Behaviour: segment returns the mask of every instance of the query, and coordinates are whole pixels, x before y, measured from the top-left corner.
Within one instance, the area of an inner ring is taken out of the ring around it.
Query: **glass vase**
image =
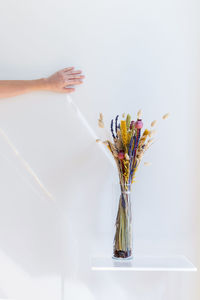
[[[133,237],[132,234],[132,219],[131,198],[131,185],[121,185],[120,183],[120,190],[118,186],[118,208],[115,225],[115,232],[113,250],[113,258],[116,259],[121,259],[123,260],[132,258]],[[115,189],[117,188],[116,186]]]

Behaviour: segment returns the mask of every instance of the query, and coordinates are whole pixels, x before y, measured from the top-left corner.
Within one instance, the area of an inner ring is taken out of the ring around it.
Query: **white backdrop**
[[[199,9],[195,0],[142,1],[120,0],[85,1],[77,0],[0,0],[0,79],[31,79],[46,76],[63,67],[74,66],[83,70],[86,76],[85,84],[78,88],[73,98],[94,128],[98,133],[97,123],[98,113],[103,112],[107,120],[122,112],[128,112],[134,115],[142,108],[146,125],[170,110],[171,116],[168,122],[158,122],[158,140],[145,159],[153,163],[151,168],[140,167],[134,192],[134,239],[135,253],[154,254],[185,254],[198,266],[198,180],[198,105],[199,23],[198,19]],[[4,137],[0,137],[0,297],[16,299],[59,299],[116,300],[124,298],[138,300],[163,300],[167,299],[196,300],[200,297],[197,284],[199,274],[127,272],[90,272],[90,258],[94,255],[109,255],[112,251],[113,200],[112,191],[112,182],[115,177],[112,167],[66,102],[66,96],[42,92],[0,101],[0,126],[6,133],[22,155],[29,163],[52,195],[54,200],[48,199],[37,187],[26,173],[6,144]]]

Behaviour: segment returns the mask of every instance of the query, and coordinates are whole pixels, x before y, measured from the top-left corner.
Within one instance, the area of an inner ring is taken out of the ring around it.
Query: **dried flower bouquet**
[[[113,257],[123,259],[132,258],[132,223],[131,200],[131,188],[134,181],[136,172],[145,153],[153,143],[153,137],[156,133],[154,128],[157,122],[155,119],[151,124],[151,129],[145,129],[142,134],[143,123],[141,117],[141,109],[137,114],[137,121],[132,120],[130,114],[124,115],[123,113],[121,122],[119,119],[119,115],[116,116],[115,120],[111,120],[111,126],[110,128],[112,136],[112,140],[107,140],[103,141],[111,153],[116,163],[119,177],[120,189],[121,190],[116,221],[116,228],[114,242]],[[100,128],[104,128],[103,114],[101,113],[99,117],[98,124]],[[169,114],[165,114],[163,117],[164,120],[168,118]],[[144,164],[149,165],[146,161]],[[97,140],[97,142],[101,142],[101,140]]]

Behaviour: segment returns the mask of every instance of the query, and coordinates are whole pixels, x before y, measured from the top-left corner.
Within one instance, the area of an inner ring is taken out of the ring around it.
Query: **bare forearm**
[[[46,78],[39,79],[33,80],[0,80],[0,98],[5,98],[12,97],[23,94],[35,91],[46,90],[54,92],[63,93],[70,93],[75,91],[75,86],[82,84],[82,81],[85,76],[81,74],[83,72],[80,70],[74,70],[74,67],[70,67],[59,71],[50,76]]]
[[[15,96],[31,92],[36,91],[48,89],[48,85],[46,79],[39,79],[35,80],[0,80],[0,98],[6,98]]]

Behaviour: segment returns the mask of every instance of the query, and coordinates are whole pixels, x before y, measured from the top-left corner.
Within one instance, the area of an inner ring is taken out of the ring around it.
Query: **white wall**
[[[158,141],[145,158],[153,163],[151,168],[140,167],[134,192],[134,215],[135,253],[156,254],[183,253],[198,265],[198,235],[197,173],[198,133],[197,129],[198,95],[199,23],[197,18],[199,9],[195,0],[141,1],[126,0],[122,1],[62,0],[0,0],[0,79],[30,79],[49,75],[58,69],[69,66],[73,66],[83,69],[86,76],[85,84],[78,88],[73,98],[97,132],[96,120],[101,110],[108,120],[118,113],[129,112],[134,116],[139,108],[143,108],[145,124],[167,112],[171,111],[171,117],[167,123],[159,122]],[[32,167],[54,198],[49,200],[26,173],[6,144],[4,137],[0,137],[0,297],[18,299],[110,299],[162,300],[168,299],[199,300],[198,274],[164,273],[111,273],[107,272],[95,273],[90,272],[90,258],[94,255],[109,255],[112,250],[113,199],[111,186],[114,172],[109,163],[66,102],[66,96],[41,92],[0,101],[0,126],[6,133]]]

